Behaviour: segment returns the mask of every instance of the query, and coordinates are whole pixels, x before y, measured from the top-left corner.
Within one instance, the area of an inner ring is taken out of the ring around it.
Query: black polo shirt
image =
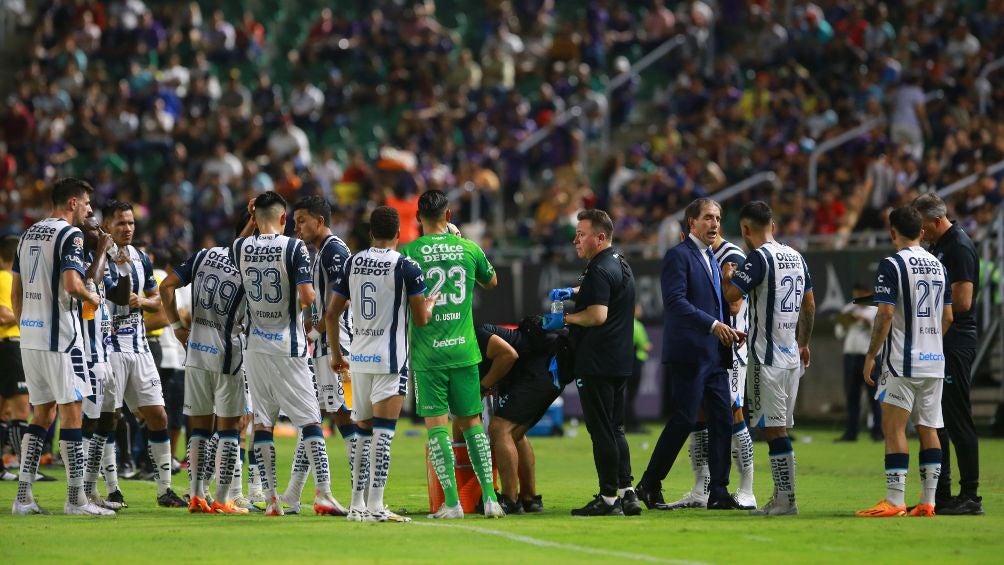
[[[949,283],[969,282],[973,284],[972,306],[969,311],[955,314],[953,323],[945,334],[943,342],[946,349],[953,348],[977,348],[976,300],[979,292],[979,259],[975,246],[969,236],[955,221],[952,225],[939,239],[929,251],[945,265]]]
[[[571,339],[575,354],[575,376],[625,377],[632,375],[634,354],[633,337],[633,327],[636,289],[633,273],[623,256],[611,248],[607,248],[592,258],[581,276],[580,290],[574,298],[574,313],[581,312],[593,305],[605,305],[608,309],[606,322],[600,326],[588,327],[569,325]]]
[[[518,330],[514,330],[502,327],[492,324],[480,324],[475,327],[475,333],[482,360],[479,366],[479,372],[482,377],[486,374],[492,365],[492,360],[488,359],[487,351],[490,338],[494,335],[499,337],[511,346],[516,352],[522,356],[526,349],[525,338]]]

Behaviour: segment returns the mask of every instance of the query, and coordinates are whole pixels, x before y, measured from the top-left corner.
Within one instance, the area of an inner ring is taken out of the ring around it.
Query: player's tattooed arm
[[[797,342],[800,348],[808,346],[814,328],[815,310],[816,311],[813,290],[808,290],[803,296],[797,324]]]
[[[894,313],[894,306],[889,304],[881,303],[877,305],[878,309],[874,322],[870,343],[867,355],[873,358],[877,356],[883,345],[890,331]]]
[[[891,329],[895,306],[887,303],[879,303],[877,313],[874,322],[871,339],[868,351],[866,355],[863,370],[863,377],[865,382],[871,386],[876,385],[871,375],[874,367],[876,358]]]

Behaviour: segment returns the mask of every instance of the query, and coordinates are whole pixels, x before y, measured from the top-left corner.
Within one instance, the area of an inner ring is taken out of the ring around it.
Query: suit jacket
[[[720,294],[716,295],[711,272],[698,246],[689,237],[669,250],[664,257],[661,275],[661,286],[664,306],[663,363],[682,363],[727,368],[731,368],[732,358],[731,348],[724,347],[710,330],[714,321],[720,319],[720,311],[728,311],[728,305]]]

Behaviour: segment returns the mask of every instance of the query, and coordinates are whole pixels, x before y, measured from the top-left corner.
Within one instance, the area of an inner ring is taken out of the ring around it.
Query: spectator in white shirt
[[[300,77],[290,93],[289,100],[290,109],[296,126],[302,129],[316,129],[319,123],[325,99],[324,93],[304,77]]]
[[[292,159],[298,168],[308,167],[311,162],[310,143],[304,131],[293,123],[292,116],[284,115],[281,122],[281,126],[269,136],[267,144],[270,157],[273,163],[277,164],[288,159]]]
[[[203,164],[202,171],[201,184],[205,184],[211,175],[218,175],[222,183],[229,185],[242,176],[243,172],[243,166],[240,159],[229,151],[225,143],[219,142],[214,147],[213,156],[206,160]]]

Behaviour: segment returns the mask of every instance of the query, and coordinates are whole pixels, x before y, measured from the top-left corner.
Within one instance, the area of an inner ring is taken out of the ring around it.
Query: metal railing
[[[815,196],[818,191],[818,163],[821,156],[845,144],[875,128],[884,124],[887,118],[883,115],[872,118],[857,126],[819,144],[810,155],[808,167],[808,194]],[[943,97],[943,92],[939,89],[925,93],[925,104]]]
[[[720,203],[735,196],[767,183],[777,185],[778,179],[777,175],[772,171],[763,171],[755,174],[741,181],[714,193],[708,196],[713,200]],[[683,219],[686,210],[680,210],[671,216],[671,220],[679,222]]]
[[[817,183],[819,158],[824,154],[853,140],[877,127],[882,126],[886,119],[883,115],[868,120],[863,123],[832,138],[826,140],[818,145],[810,155],[808,166],[808,193],[811,195],[816,195],[818,190]]]
[[[965,177],[954,182],[949,185],[938,190],[937,195],[944,200],[958,192],[967,188],[978,182],[981,177],[985,175],[994,175],[1004,170],[1004,159],[987,167],[985,171],[977,173],[973,173]]]
[[[614,91],[643,72],[676,49],[686,44],[686,36],[679,34],[658,46],[633,64],[628,70],[613,78],[605,87],[604,94],[607,101],[606,111],[604,116],[601,139],[601,149],[604,153],[609,148],[611,135],[611,111],[609,102]]]
[[[682,35],[677,35],[663,43],[644,56],[632,65],[629,70],[611,79],[605,88],[603,95],[607,103],[604,115],[602,140],[604,151],[609,144],[610,116],[609,100],[613,90],[640,74],[673,51],[686,43],[686,37]],[[517,150],[522,153],[526,153],[541,143],[551,135],[555,129],[575,120],[580,121],[580,126],[583,131],[587,130],[585,122],[588,118],[588,110],[595,105],[594,101],[575,105],[558,114],[548,126],[538,129],[517,145]],[[583,139],[579,147],[579,160],[583,170],[587,170],[588,164],[587,140]]]
[[[992,86],[987,77],[1003,68],[1004,68],[1004,55],[986,65],[980,72],[976,81],[976,87],[979,97],[979,104],[978,108],[981,115],[986,115],[988,103],[987,100],[992,91]]]

